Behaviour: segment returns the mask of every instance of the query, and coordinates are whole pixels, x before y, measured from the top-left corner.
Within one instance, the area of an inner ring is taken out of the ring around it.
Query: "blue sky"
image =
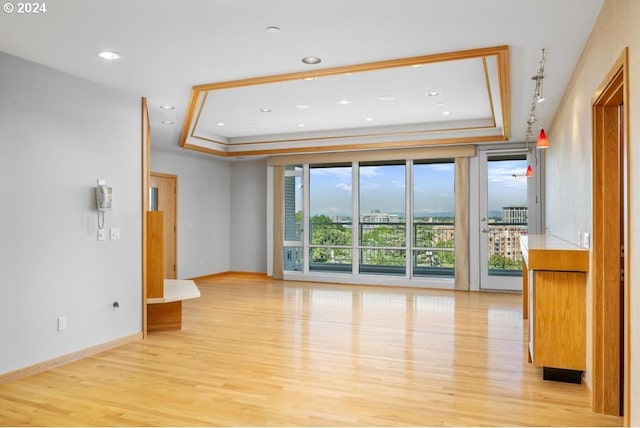
[[[376,209],[382,212],[405,214],[405,165],[392,165],[390,166],[364,166],[360,168],[360,213],[366,213]],[[427,216],[436,214],[453,212],[454,206],[453,185],[454,163],[446,164],[423,164],[414,166],[414,212],[416,216]],[[310,215],[324,214],[330,216],[351,216],[352,180],[350,166],[339,168],[312,168],[310,184]],[[526,161],[489,162],[489,211],[500,210],[502,206],[526,204],[526,179],[522,177],[513,178],[513,174],[520,176],[526,171]]]

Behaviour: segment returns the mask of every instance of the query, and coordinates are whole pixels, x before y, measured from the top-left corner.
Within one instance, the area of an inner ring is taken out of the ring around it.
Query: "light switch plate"
[[[97,240],[100,241],[104,241],[105,239],[105,230],[103,229],[98,229],[97,234]]]
[[[110,229],[110,239],[113,240],[119,240],[120,238],[120,229],[115,227],[111,228]]]

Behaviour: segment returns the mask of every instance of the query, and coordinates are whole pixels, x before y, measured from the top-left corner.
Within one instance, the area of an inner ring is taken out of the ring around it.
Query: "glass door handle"
[[[484,228],[480,231],[483,233],[488,233],[489,231],[488,229]]]

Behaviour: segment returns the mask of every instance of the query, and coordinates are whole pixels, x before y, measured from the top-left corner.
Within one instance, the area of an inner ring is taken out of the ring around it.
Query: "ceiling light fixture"
[[[448,116],[452,115],[452,112],[450,111],[443,111],[441,114],[444,116]]]
[[[534,96],[534,102],[540,103],[541,115],[540,113],[541,121],[541,126],[536,148],[549,148],[549,143],[544,130],[543,101],[544,101],[543,88],[544,69],[547,55],[546,49],[542,49],[542,57],[540,61],[540,65],[538,73],[531,79],[536,80],[536,86]]]
[[[370,122],[374,120],[375,119],[371,117],[367,117],[366,116],[365,121]]]
[[[122,58],[122,56],[120,53],[113,51],[102,51],[98,53],[98,56],[106,60],[118,60]]]
[[[317,64],[321,62],[321,59],[317,57],[303,57],[301,61],[306,64],[313,65]]]
[[[223,122],[219,122],[218,121],[217,126],[221,127],[225,125],[225,123]]]
[[[312,81],[317,80],[317,77],[306,77],[302,80],[308,81]]]
[[[260,111],[264,113],[270,113],[272,110],[269,108],[261,108]]]
[[[160,109],[167,110],[174,110],[175,108],[174,106],[168,105],[163,105],[159,106]]]
[[[303,123],[298,123],[297,127],[298,126],[299,127],[303,127],[306,125]]]
[[[275,26],[268,26],[270,27],[266,27],[266,31],[270,33],[278,33],[282,30],[279,27]]]
[[[299,109],[308,109],[311,107],[308,105],[302,104],[295,106]]]
[[[440,93],[436,91],[430,91],[432,92],[427,92],[426,95],[430,97],[432,97],[440,95]]]
[[[175,123],[172,121],[161,121],[162,124],[167,125],[172,125]]]
[[[527,123],[527,127],[525,139],[527,153],[529,153],[529,143],[533,135],[533,125],[537,120],[536,112],[538,104],[540,104],[540,117],[543,118],[543,103],[544,99],[542,82],[544,77],[544,70],[547,54],[546,49],[543,48],[538,73],[531,78],[535,81],[535,87],[530,109],[530,114]],[[537,142],[536,148],[548,148],[549,144],[542,124]],[[529,163],[525,175],[527,177],[533,177],[534,173],[531,165]]]
[[[352,104],[351,103],[351,101],[344,99],[343,99],[339,101],[338,100],[337,104],[344,105]]]
[[[395,96],[389,95],[378,96],[378,100],[383,101],[394,101],[396,99]]]

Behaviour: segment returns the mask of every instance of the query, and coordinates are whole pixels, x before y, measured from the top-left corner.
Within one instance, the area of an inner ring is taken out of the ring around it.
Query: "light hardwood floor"
[[[183,331],[151,333],[148,338],[46,372],[0,386],[0,421],[2,425],[99,425],[158,426],[213,425],[377,426],[492,425],[620,425],[623,419],[591,413],[586,386],[543,381],[540,370],[527,364],[520,295],[473,293],[275,281],[237,277],[198,282],[203,297],[184,302]]]

